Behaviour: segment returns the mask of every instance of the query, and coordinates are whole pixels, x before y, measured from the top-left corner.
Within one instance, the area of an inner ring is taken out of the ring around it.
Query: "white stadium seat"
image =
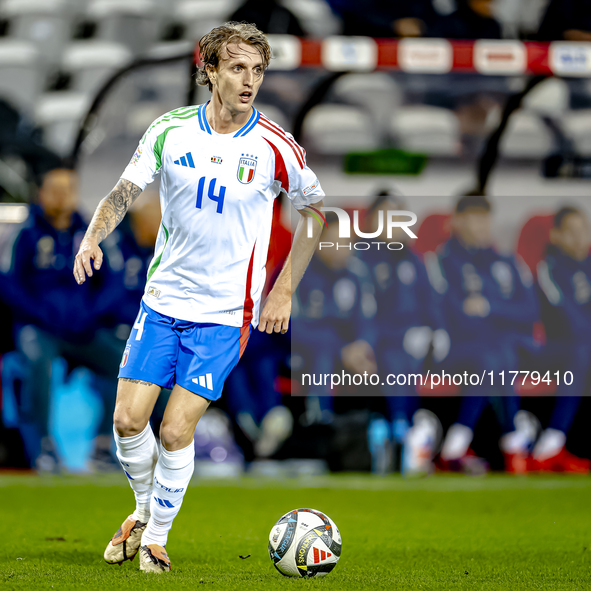
[[[509,120],[507,128],[500,142],[500,153],[504,156],[510,158],[538,159],[547,156],[552,148],[552,137],[550,131],[537,114],[522,110],[514,113]]]
[[[71,154],[81,123],[89,108],[91,99],[88,95],[82,93],[68,92],[54,92],[44,94],[39,98],[35,111],[35,121],[43,130],[44,144],[61,156],[67,156]]]
[[[46,64],[53,64],[58,62],[62,51],[70,36],[72,21],[69,0],[6,0],[2,6],[2,12],[9,21],[8,36],[12,38],[26,40],[36,44],[40,51],[40,59]]]
[[[373,123],[369,114],[358,107],[334,104],[318,105],[311,109],[305,119],[303,128],[304,140],[304,146],[321,154],[343,154],[356,150],[370,150],[379,147],[379,140],[373,127]]]
[[[542,115],[553,116],[560,115],[569,109],[570,91],[567,82],[560,78],[550,77],[537,85],[527,94],[523,101],[522,107],[527,110]]]
[[[568,112],[564,117],[562,121],[562,125],[567,137],[573,140],[577,153],[586,156],[591,156],[591,109],[583,109]]]
[[[129,49],[119,44],[102,41],[79,41],[72,44],[65,49],[62,65],[63,70],[72,75],[72,89],[80,92],[95,93],[100,87],[113,72],[130,63],[133,57]]]
[[[39,60],[39,53],[34,45],[25,41],[11,40],[0,40],[0,97],[8,101],[20,111],[32,111],[36,99],[41,90],[42,84],[42,66]]]
[[[460,150],[460,137],[459,122],[454,112],[444,108],[431,106],[420,105],[401,107],[394,112],[390,120],[390,133],[398,146],[408,150],[436,156],[457,156]]]
[[[157,3],[153,0],[90,0],[86,16],[98,24],[96,37],[101,40],[120,43],[127,46],[135,55],[146,51],[157,38],[158,28],[158,18],[160,14]]]
[[[383,72],[376,72],[372,73],[354,73],[343,76],[334,83],[332,91],[339,100],[357,105],[367,107],[379,129],[387,126],[387,122],[394,110],[399,107],[402,101],[402,91],[397,83],[387,74]]]
[[[339,34],[341,29],[340,21],[332,11],[328,3],[323,0],[282,0],[281,4],[287,8],[297,17],[303,28],[311,38],[322,38],[331,35]]]
[[[240,0],[185,0],[180,2],[174,14],[173,20],[186,26],[185,38],[197,40],[213,28],[228,20],[229,17],[241,4]]]

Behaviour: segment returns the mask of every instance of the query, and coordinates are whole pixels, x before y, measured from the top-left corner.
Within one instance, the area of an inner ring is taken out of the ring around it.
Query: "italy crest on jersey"
[[[257,161],[256,160],[257,157],[242,154],[242,156],[239,161],[237,175],[238,180],[243,184],[249,184],[253,180],[256,170]]]
[[[131,346],[127,345],[125,348],[124,352],[120,366],[122,368],[124,368],[127,364],[130,352]]]

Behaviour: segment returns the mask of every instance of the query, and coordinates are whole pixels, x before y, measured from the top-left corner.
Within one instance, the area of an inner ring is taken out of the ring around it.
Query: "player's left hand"
[[[288,329],[291,310],[291,293],[281,294],[272,289],[265,302],[260,318],[258,327],[259,331],[269,334],[275,332],[285,334]]]

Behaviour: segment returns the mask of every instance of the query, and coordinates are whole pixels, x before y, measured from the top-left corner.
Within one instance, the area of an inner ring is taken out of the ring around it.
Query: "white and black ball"
[[[312,577],[325,575],[332,571],[341,556],[342,541],[340,533],[335,523],[326,515],[318,510],[304,508],[290,511],[281,517],[273,527],[269,536],[269,553],[274,565],[281,574],[292,577]]]

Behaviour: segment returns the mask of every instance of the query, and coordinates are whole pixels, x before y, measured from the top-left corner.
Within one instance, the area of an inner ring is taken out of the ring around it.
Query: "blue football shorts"
[[[220,398],[225,380],[238,362],[247,342],[252,328],[251,324],[242,328],[210,323],[197,323],[173,318],[159,313],[147,306],[142,300],[139,313],[126,345],[120,366],[118,377],[139,380],[155,384],[164,388],[172,388],[176,383],[192,392],[212,401]]]

